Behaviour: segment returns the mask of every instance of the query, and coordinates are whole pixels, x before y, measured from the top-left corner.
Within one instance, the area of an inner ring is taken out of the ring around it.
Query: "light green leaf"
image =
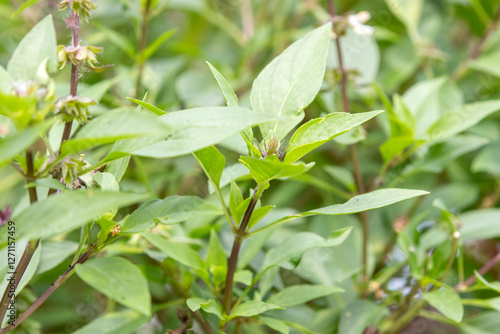
[[[225,78],[213,65],[208,62],[207,63],[208,65],[218,83],[225,98],[228,106],[233,106],[235,107],[239,105],[238,99],[236,95],[231,87]]]
[[[115,178],[112,174],[106,172],[100,173],[102,172],[96,172],[93,176],[92,178],[97,182],[102,190],[107,191],[119,191],[119,186]]]
[[[223,212],[216,206],[196,196],[180,196],[174,195],[161,200],[157,199],[150,200],[144,203],[129,216],[125,220],[121,225],[122,232],[137,232],[153,226],[155,222],[170,224],[175,224],[181,222],[203,215],[217,216]]]
[[[348,305],[342,312],[340,316],[339,329],[339,333],[362,334],[368,325],[376,328],[381,318],[389,314],[388,309],[384,306],[375,304],[373,301],[363,300],[356,300]]]
[[[81,191],[72,191],[53,196],[33,204],[20,213],[13,219],[16,223],[17,227],[17,238],[39,238],[44,239],[70,231],[85,224],[105,212],[115,207],[123,207],[144,200],[147,196],[136,194],[118,192],[108,192],[93,190]]]
[[[271,296],[267,301],[269,303],[279,305],[283,307],[289,307],[302,304],[318,298],[330,295],[336,293],[343,292],[344,290],[340,288],[331,286],[319,285],[293,285],[295,286],[288,287],[277,293]]]
[[[475,275],[477,279],[476,284],[474,287],[474,288],[479,287],[485,287],[494,291],[500,293],[500,283],[499,281],[489,282],[476,270],[474,270],[474,275]]]
[[[428,130],[429,139],[435,141],[442,141],[463,131],[475,125],[484,118],[500,109],[500,100],[488,100],[490,101],[485,101],[468,104],[458,109],[450,111],[439,118]]]
[[[272,223],[271,225],[275,225],[295,218],[305,217],[315,215],[339,215],[356,213],[379,208],[386,206],[408,199],[428,194],[426,191],[418,190],[391,188],[381,189],[372,192],[359,195],[352,198],[344,204],[337,204],[309,211],[289,216],[284,217]]]
[[[148,240],[148,241],[167,255],[180,263],[196,270],[204,270],[204,264],[202,260],[198,254],[190,247],[187,244],[168,240],[158,235],[154,234],[150,232],[143,232],[140,234]]]
[[[96,21],[93,21],[92,24],[98,28],[105,36],[107,41],[109,41],[121,50],[125,52],[130,58],[130,59],[134,59],[136,47],[125,37],[127,35],[119,33],[114,30],[110,29]]]
[[[497,298],[481,299],[462,299],[461,301],[463,305],[479,306],[480,307],[496,310],[496,311],[500,312],[500,297],[495,297]]]
[[[385,0],[386,3],[390,10],[408,29],[409,33],[412,38],[416,38],[415,34],[418,27],[422,12],[423,0]],[[413,42],[417,42],[416,40]]]
[[[196,298],[190,298],[186,300],[187,305],[191,310],[191,311],[195,312],[201,308],[202,309],[206,312],[209,313],[215,314],[218,318],[222,320],[223,319],[221,306],[214,300],[210,299],[205,299],[194,297]]]
[[[52,269],[61,263],[69,256],[75,252],[78,246],[78,243],[65,240],[61,241],[48,240],[43,243],[43,247],[40,258],[40,263],[37,269],[37,275]]]
[[[0,92],[7,94],[11,91],[12,85],[12,80],[9,74],[4,68],[4,67],[0,65]]]
[[[272,304],[259,301],[248,301],[237,306],[231,311],[230,318],[241,317],[251,317],[265,312],[269,310],[278,309],[284,309],[277,305]]]
[[[293,163],[309,152],[338,136],[361,124],[383,112],[382,110],[363,113],[351,114],[340,112],[331,113],[324,117],[314,119],[306,123],[299,128],[290,139],[286,155],[284,161],[286,162]]]
[[[429,292],[423,294],[423,299],[426,301],[444,315],[450,319],[454,320],[456,322],[461,322],[464,312],[462,304],[459,295],[451,289],[443,289]]]
[[[194,153],[194,155],[215,189],[220,190],[219,186],[221,177],[225,166],[225,158],[214,146],[210,146]]]
[[[48,15],[37,24],[33,28],[22,40],[14,52],[7,66],[7,69],[13,81],[22,80],[35,80],[37,77],[37,72],[43,61],[48,60],[47,67],[49,72],[53,73],[57,70],[56,37],[52,17],[51,15]]]
[[[302,174],[306,172],[314,166],[314,162],[307,164],[301,162],[293,164],[279,161],[275,155],[272,155],[264,159],[249,157],[242,157],[238,160],[250,170],[250,174],[255,181],[259,184],[264,184],[274,179],[285,177],[290,177]]]
[[[264,217],[269,213],[269,211],[276,207],[277,206],[271,205],[266,205],[268,206],[261,207],[257,209],[256,209],[252,212],[250,220],[248,224],[248,230],[252,227],[257,223]]]
[[[158,136],[165,137],[174,132],[173,128],[159,122],[157,117],[150,115],[130,110],[117,110],[112,112],[108,112],[103,115],[92,120],[82,128],[74,138],[64,142],[62,146],[62,156],[66,156],[73,153],[95,146],[112,143],[119,139],[136,137],[141,136]]]
[[[236,223],[239,223],[238,214],[238,208],[243,201],[243,196],[240,189],[236,183],[232,178],[231,181],[230,195],[229,206],[232,217],[236,220]]]
[[[497,167],[500,166],[500,143],[496,143],[486,147],[479,152],[475,157],[472,164],[471,170],[474,172],[485,172],[498,177],[500,176],[500,168]]]
[[[489,208],[491,209],[474,210],[466,212],[460,215],[460,219],[462,223],[462,227],[460,232],[462,239],[470,241],[490,239],[495,238],[500,236],[500,208]]]
[[[43,123],[31,126],[26,128],[20,132],[10,136],[0,139],[0,167],[1,167],[8,163],[18,154],[24,151],[44,133],[48,129],[54,124],[55,120],[54,118]]]
[[[278,319],[267,317],[260,317],[260,321],[261,320],[269,327],[280,333],[287,334],[289,333],[289,326],[283,321]]]
[[[149,59],[163,44],[164,43],[176,32],[175,28],[167,31],[162,34],[154,41],[150,44],[148,46],[139,56],[139,61],[143,61]]]
[[[500,77],[500,68],[498,64],[500,60],[500,51],[497,51],[486,54],[484,54],[468,63],[469,67],[476,70],[484,72],[488,74],[491,74],[497,77]]]
[[[166,114],[166,112],[151,104],[144,101],[133,98],[127,97],[127,99],[141,106],[158,116],[161,116]]]
[[[299,258],[307,251],[311,249],[336,246],[342,243],[349,235],[352,228],[349,227],[335,231],[332,237],[328,239],[326,239],[314,233],[308,232],[303,232],[293,235],[285,240],[280,244],[270,249],[267,253],[258,275],[262,275],[266,270],[276,265],[281,265],[295,258]]]
[[[149,318],[136,311],[128,310],[117,312],[107,313],[74,332],[72,334],[93,334],[97,333],[104,334],[128,334],[137,333],[137,330],[144,324],[149,321]]]
[[[281,140],[303,119],[304,115],[303,109],[313,101],[322,84],[325,70],[327,53],[330,41],[331,24],[329,23],[316,29],[291,45],[268,65],[264,69],[258,76],[253,85],[250,98],[253,109],[258,112],[280,116],[288,116],[285,120],[279,120],[271,124],[260,125],[261,132],[264,136],[268,135],[269,131],[273,131]]]
[[[394,157],[403,153],[406,148],[413,144],[417,145],[421,144],[411,137],[392,137],[385,141],[379,148],[380,152],[386,164],[390,163]]]
[[[123,156],[125,157],[112,161],[106,165],[105,172],[112,174],[115,178],[117,182],[120,182],[128,166],[130,160],[130,156]]]
[[[441,77],[430,80],[421,81],[410,88],[403,96],[403,100],[416,121],[415,129],[415,138],[425,138],[427,130],[430,126],[438,120],[440,116],[451,110],[459,108],[463,105],[463,96],[461,91],[456,84],[446,77]]]
[[[75,270],[79,277],[89,285],[105,295],[121,304],[139,312],[147,316],[151,315],[151,298],[147,281],[140,269],[124,258],[118,257],[104,257],[100,258],[96,258],[75,266]]]
[[[220,241],[216,231],[213,228],[211,231],[208,249],[207,258],[207,264],[210,266],[227,266],[226,258],[224,253],[224,249]]]
[[[203,108],[197,108],[172,112],[157,118],[157,121],[175,129],[165,140],[149,145],[145,145],[140,148],[134,148],[132,153],[137,155],[158,158],[165,158],[178,156],[188,154],[218,143],[247,128],[262,123],[273,121],[277,117],[254,112],[246,108],[236,107],[207,107]],[[127,152],[116,147],[115,151],[120,152]]]

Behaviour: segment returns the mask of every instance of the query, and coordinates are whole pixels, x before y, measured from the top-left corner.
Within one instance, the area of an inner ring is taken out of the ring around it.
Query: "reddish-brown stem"
[[[340,77],[341,94],[344,112],[351,113],[351,109],[347,89],[347,77],[344,65],[340,38],[337,36],[335,40],[337,52],[338,66],[338,70]],[[363,239],[362,260],[363,266],[362,279],[363,285],[362,287],[363,295],[365,295],[365,286],[368,279],[368,270],[367,266],[368,260],[368,245],[369,235],[368,216],[366,212],[361,212],[359,215],[362,226]],[[349,146],[350,155],[350,159],[353,166],[353,173],[357,188],[357,192],[360,194],[365,193],[365,186],[361,171],[358,155],[357,144],[353,144]],[[329,0],[328,5],[332,22],[336,16],[335,6],[333,0]]]
[[[74,25],[71,26],[72,46],[77,48],[79,45],[79,16],[71,9],[70,16],[74,18]],[[79,72],[78,65],[72,64],[71,68],[70,91],[70,96],[76,96],[78,88],[78,80]],[[66,122],[61,140],[61,147],[59,152],[60,154],[63,142],[69,139],[71,134],[72,127],[73,121],[68,121],[70,122]]]
[[[481,267],[478,271],[479,275],[483,275],[490,271],[500,260],[500,253],[497,253],[493,258]],[[454,289],[457,291],[462,291],[468,287],[476,282],[476,277],[475,275],[471,275],[470,277],[463,282],[456,285]]]
[[[232,298],[233,290],[234,276],[236,269],[238,256],[246,231],[249,222],[253,211],[258,200],[257,195],[257,190],[255,190],[252,198],[247,208],[243,217],[240,225],[237,232],[236,232],[230,256],[228,260],[228,266],[225,284],[224,297],[224,310],[227,315],[229,315],[231,311],[232,305]]]
[[[74,264],[53,283],[33,304],[20,316],[14,321],[15,326],[10,325],[0,330],[0,334],[8,333],[16,328],[44,303],[52,294],[55,290],[65,282],[71,272],[72,273],[76,265],[80,263],[84,263],[90,256],[90,249],[88,249],[86,253]]]

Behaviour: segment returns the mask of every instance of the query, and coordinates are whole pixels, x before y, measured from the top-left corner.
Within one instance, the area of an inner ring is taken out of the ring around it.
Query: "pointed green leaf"
[[[296,161],[306,154],[318,147],[338,136],[363,123],[383,112],[382,110],[363,113],[351,114],[340,112],[331,113],[324,117],[314,119],[306,123],[299,128],[290,139],[286,155],[284,161],[292,163]]]
[[[69,256],[75,253],[78,247],[78,243],[64,240],[60,241],[48,240],[43,243],[43,248],[41,252],[40,261],[36,273],[39,274],[48,271],[52,269],[61,263]]]
[[[259,301],[249,301],[239,305],[231,311],[230,318],[241,317],[251,317],[265,312],[269,310],[278,309],[284,309],[277,305],[272,304]]]
[[[238,224],[240,219],[236,220],[238,216],[237,211],[237,209],[243,201],[243,196],[240,189],[236,183],[232,178],[231,180],[230,197],[229,206],[231,214]]]
[[[266,137],[270,131],[275,132],[279,139],[283,139],[304,117],[303,109],[313,101],[323,82],[328,49],[330,42],[331,24],[329,23],[316,29],[294,43],[268,65],[264,69],[254,81],[250,97],[253,110],[262,113],[288,117],[284,120],[279,120],[273,123],[260,125],[261,133]]]
[[[289,333],[290,330],[288,325],[283,321],[278,319],[267,317],[260,317],[260,321],[261,320],[269,327],[280,333],[286,334],[290,334]]]
[[[7,69],[13,81],[22,80],[34,80],[41,64],[48,59],[47,65],[48,71],[53,73],[57,70],[56,39],[52,16],[48,15],[37,24],[33,28],[22,40],[14,52],[7,66]]]
[[[139,55],[140,60],[138,61],[143,61],[149,59],[163,44],[164,43],[176,32],[175,28],[167,31],[160,35],[155,41],[148,45],[146,49]]]
[[[457,134],[475,125],[484,118],[500,109],[500,100],[491,100],[489,101],[485,101],[467,104],[460,108],[455,110],[452,110],[442,116],[429,128],[428,133],[430,140],[437,141],[441,141]]]
[[[248,225],[248,230],[252,227],[268,214],[270,210],[271,210],[276,207],[273,205],[266,205],[268,206],[261,207],[253,211],[249,222]]]
[[[172,112],[157,118],[157,121],[175,129],[166,139],[156,143],[137,147],[133,147],[131,153],[142,156],[158,158],[165,158],[178,156],[188,154],[202,149],[208,146],[216,144],[252,126],[272,121],[276,118],[275,116],[258,113],[242,107],[207,107],[203,108],[197,108]],[[116,148],[115,151],[120,152],[127,152],[127,149]]]
[[[204,270],[204,263],[198,254],[190,247],[187,244],[168,240],[156,234],[149,232],[143,232],[140,234],[148,240],[148,241],[167,255],[180,263],[196,270]]]
[[[225,98],[228,106],[238,106],[239,104],[238,99],[236,95],[231,87],[225,78],[213,65],[208,62],[207,63],[208,65],[218,83]]]
[[[127,99],[141,106],[158,116],[161,116],[166,114],[166,112],[151,104],[144,101],[133,98],[127,97]]]
[[[195,158],[196,158],[215,189],[219,189],[220,180],[225,166],[225,158],[214,146],[210,146],[194,153]]]
[[[205,312],[215,314],[218,318],[222,320],[223,319],[222,312],[222,308],[215,300],[209,299],[205,299],[194,297],[196,298],[190,298],[186,300],[187,305],[191,310],[191,311],[195,312],[200,309],[204,310]]]
[[[293,285],[295,286],[288,287],[273,295],[266,302],[278,305],[284,307],[289,307],[302,304],[318,298],[330,295],[336,293],[343,292],[344,290],[340,288],[332,286],[318,285]]]
[[[463,317],[464,311],[459,295],[451,289],[443,289],[429,292],[423,294],[423,299],[426,301],[444,315],[450,319],[454,320],[456,322],[461,322]]]
[[[168,224],[175,224],[181,222],[203,215],[214,216],[221,215],[222,211],[216,206],[196,196],[180,196],[174,195],[161,200],[157,199],[151,200],[144,203],[129,216],[125,220],[121,225],[121,231],[130,233],[135,232],[154,226],[154,222],[158,222]]]
[[[71,191],[56,195],[35,203],[30,206],[20,213],[13,219],[16,223],[17,229],[17,238],[47,238],[70,231],[85,224],[98,216],[115,207],[121,207],[136,203],[145,199],[145,195],[118,192],[109,192],[94,190],[80,191]]]
[[[275,155],[272,155],[265,159],[249,157],[241,157],[239,161],[243,164],[250,170],[250,174],[255,181],[259,184],[264,184],[274,179],[299,175],[304,173],[314,166],[314,162],[307,164],[301,162],[293,164],[279,161]]]

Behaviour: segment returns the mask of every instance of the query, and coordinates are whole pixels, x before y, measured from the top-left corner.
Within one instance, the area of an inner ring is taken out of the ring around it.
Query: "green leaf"
[[[237,107],[207,107],[203,108],[197,108],[172,112],[157,118],[157,121],[175,129],[165,140],[149,145],[145,145],[141,148],[134,148],[131,153],[142,156],[158,158],[165,158],[178,156],[188,154],[218,143],[249,127],[274,120],[274,116],[257,113],[245,108]],[[121,150],[117,147],[115,151],[127,152],[127,150]]]
[[[220,190],[219,186],[221,177],[225,166],[225,158],[214,146],[210,146],[194,153],[194,155],[215,189]]]
[[[53,125],[56,119],[52,119],[43,123],[34,125],[26,128],[20,132],[10,136],[0,139],[0,168],[11,161],[16,155],[24,151],[33,143]]]
[[[238,210],[237,210],[240,205],[243,201],[243,196],[240,189],[236,183],[232,178],[231,180],[230,196],[229,205],[230,211],[232,216],[236,221],[236,223],[239,223],[239,219],[236,218],[240,215],[237,214]]]
[[[480,151],[476,156],[473,161],[471,169],[474,172],[485,172],[490,174],[496,177],[500,177],[500,169],[497,167],[500,166],[500,143],[495,143],[490,145],[489,145]]]
[[[421,81],[410,88],[403,96],[403,100],[416,121],[415,132],[416,138],[424,138],[428,128],[439,119],[439,117],[447,112],[461,107],[463,103],[463,96],[461,91],[455,83],[451,82],[449,78],[445,77],[440,77],[431,80]]]
[[[139,312],[147,316],[151,315],[151,298],[147,281],[140,269],[124,258],[118,257],[104,257],[100,258],[96,258],[75,266],[75,270],[79,277],[89,285],[105,295],[121,304]]]
[[[48,71],[52,73],[56,72],[57,67],[56,42],[56,37],[53,23],[52,16],[48,15],[37,24],[32,29],[21,41],[14,52],[7,66],[7,69],[13,81],[22,80],[24,81],[37,79],[37,72],[41,64],[48,59],[47,65]]]
[[[271,205],[266,205],[268,206],[261,207],[257,209],[256,209],[252,212],[250,220],[248,224],[248,230],[252,227],[257,223],[264,217],[269,213],[269,211],[276,207],[277,206]]]
[[[274,266],[284,264],[294,258],[299,258],[307,251],[311,249],[336,246],[342,243],[349,235],[352,228],[350,227],[335,231],[333,236],[329,239],[325,239],[317,234],[309,232],[300,232],[286,239],[280,244],[270,249],[264,257],[264,261],[259,271],[259,275],[261,275],[268,269]]]
[[[249,301],[239,305],[232,310],[230,315],[230,319],[237,317],[251,317],[265,312],[269,310],[278,309],[284,309],[277,305],[272,304],[259,301]]]
[[[101,173],[102,172],[96,172],[93,176],[92,178],[97,182],[102,190],[107,191],[119,191],[119,187],[118,183],[113,175],[109,173],[105,172]]]
[[[302,174],[306,172],[314,166],[314,162],[307,164],[301,162],[293,164],[279,161],[275,155],[271,155],[265,159],[249,157],[242,157],[238,160],[250,170],[250,174],[255,181],[259,184],[265,184],[274,179],[285,177],[290,177]]]
[[[223,94],[226,100],[228,106],[232,106],[235,107],[239,105],[238,99],[236,95],[231,87],[225,78],[213,65],[208,62],[207,63],[208,65],[218,83]]]
[[[363,113],[351,114],[340,112],[331,113],[324,117],[314,119],[306,123],[299,128],[290,139],[286,155],[284,161],[286,162],[293,163],[311,151],[338,136],[361,124],[383,112],[382,110]]]
[[[494,291],[500,293],[500,283],[499,281],[489,282],[476,270],[474,270],[474,274],[477,278],[475,287],[473,288],[480,287],[485,287]]]
[[[462,299],[461,301],[463,305],[468,305],[477,306],[481,307],[495,310],[500,312],[500,297],[495,297],[497,298],[481,299]]]
[[[161,116],[166,114],[166,112],[151,104],[144,101],[133,98],[127,97],[127,99],[141,106],[158,116]]]
[[[462,304],[459,295],[451,289],[443,289],[429,292],[423,294],[423,299],[449,319],[451,319],[456,322],[461,322],[464,312]]]
[[[0,65],[0,92],[6,94],[10,93],[12,86],[12,80],[9,74],[4,68],[4,67]]]
[[[33,204],[20,213],[13,219],[16,223],[17,227],[17,238],[28,238],[26,239],[39,238],[44,239],[70,231],[85,224],[91,220],[115,207],[123,207],[144,200],[146,196],[137,194],[110,192],[91,190],[85,191],[82,190],[78,191],[72,191],[53,196]]]
[[[339,333],[362,334],[368,325],[376,328],[381,318],[389,314],[388,309],[382,305],[378,305],[371,301],[365,300],[356,300],[348,305],[342,312],[340,316],[339,329]]]
[[[466,212],[460,215],[460,219],[462,223],[462,227],[460,231],[462,239],[469,241],[492,239],[500,236],[500,208],[489,208],[491,209],[474,210]]]
[[[283,307],[289,307],[306,303],[310,301],[315,299],[344,291],[343,289],[337,287],[321,285],[293,285],[295,286],[288,287],[273,295],[266,301],[269,303],[279,305]]]
[[[408,199],[428,194],[426,191],[418,190],[391,188],[381,189],[372,192],[359,195],[352,198],[344,204],[337,204],[309,211],[289,216],[284,217],[271,224],[273,225],[296,218],[305,217],[315,215],[339,215],[356,213],[379,208],[386,206]]]
[[[186,300],[187,307],[188,306],[191,310],[191,311],[195,312],[200,309],[203,309],[205,312],[215,314],[218,318],[222,320],[223,319],[221,306],[214,300],[210,299],[205,299],[194,297],[196,298],[190,298]]]
[[[137,333],[137,331],[141,326],[149,321],[149,318],[136,311],[128,310],[123,310],[123,311],[111,313],[107,313],[101,317],[96,319],[74,332],[72,334],[93,334],[97,333],[106,334],[128,334]]]
[[[146,238],[149,242],[159,249],[168,256],[184,265],[185,265],[196,270],[204,270],[204,264],[202,260],[198,254],[190,247],[187,244],[168,240],[158,235],[154,234],[150,232],[142,232],[141,235]]]
[[[167,31],[162,34],[154,41],[150,44],[148,46],[139,56],[139,62],[143,62],[145,60],[149,59],[163,44],[164,43],[176,32],[175,28]]]
[[[113,143],[118,139],[142,136],[160,136],[165,137],[174,132],[173,128],[162,123],[158,122],[158,118],[151,115],[145,114],[130,110],[117,110],[112,112],[108,112],[103,115],[92,120],[82,128],[74,138],[63,142],[61,154],[64,156],[95,146]]]
[[[473,69],[484,72],[488,74],[491,74],[497,77],[500,77],[500,69],[498,65],[500,58],[500,51],[497,51],[486,54],[484,54],[468,63],[468,66]]]
[[[458,109],[450,111],[442,116],[429,128],[428,133],[430,140],[437,141],[442,141],[463,131],[475,125],[484,118],[500,109],[500,100],[491,100],[489,101],[485,101],[468,104]]]
[[[283,321],[278,319],[267,317],[260,317],[260,320],[269,327],[280,333],[287,334],[289,333],[289,326]]]
[[[135,53],[135,46],[127,39],[125,34],[122,34],[110,29],[96,21],[93,21],[92,24],[98,28],[105,36],[107,41],[109,41],[121,50],[125,52],[130,58],[130,59],[134,59]]]
[[[106,165],[105,172],[112,174],[115,178],[117,182],[120,182],[128,166],[130,160],[130,156],[125,156],[125,157],[112,161]]]
[[[45,272],[54,268],[64,261],[66,258],[75,252],[78,246],[78,243],[64,240],[62,241],[46,240],[48,241],[43,242],[43,247],[40,258],[40,263],[37,269],[37,275]]]
[[[316,29],[294,43],[268,65],[264,69],[258,76],[253,85],[250,98],[253,110],[262,113],[288,117],[283,120],[281,119],[271,124],[260,125],[262,136],[267,136],[269,131],[273,131],[281,140],[303,119],[304,115],[303,109],[313,101],[322,84],[325,70],[327,53],[330,42],[331,24],[329,23]]]
[[[174,195],[161,200],[157,199],[150,200],[144,203],[129,216],[125,220],[121,225],[121,231],[130,233],[144,230],[153,226],[155,222],[167,224],[174,224],[188,220],[197,217],[201,215],[206,216],[214,216],[221,215],[222,211],[216,206],[196,196],[180,196]]]
[[[225,281],[225,277],[227,273],[227,262],[223,247],[216,232],[213,228],[211,231],[206,262],[209,269],[213,276],[212,281],[215,286],[217,286]]]

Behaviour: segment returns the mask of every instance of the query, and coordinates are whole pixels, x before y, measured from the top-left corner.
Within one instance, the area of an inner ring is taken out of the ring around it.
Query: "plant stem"
[[[246,230],[251,217],[253,211],[258,200],[257,194],[258,190],[256,189],[243,217],[240,225],[235,235],[231,253],[228,262],[227,275],[226,275],[224,295],[224,310],[227,315],[231,313],[234,276],[236,270],[237,262],[238,255],[241,247],[242,242],[245,236]]]
[[[461,78],[466,72],[468,68],[468,63],[472,60],[477,59],[480,55],[483,49],[485,43],[490,36],[492,32],[494,32],[497,27],[500,20],[500,6],[498,6],[497,10],[494,17],[486,29],[478,42],[474,47],[469,55],[467,59],[460,63],[450,77],[450,81],[456,82],[461,79]]]
[[[482,275],[486,274],[489,271],[500,261],[500,252],[499,252],[489,261],[481,267],[478,271],[479,274]],[[476,279],[476,275],[471,275],[469,278],[462,283],[457,284],[454,289],[456,291],[463,291],[469,286],[475,283]]]
[[[73,47],[79,47],[79,17],[76,12],[75,13],[72,9],[69,16],[74,18],[74,25],[71,26],[71,30],[72,42]],[[71,68],[70,91],[70,96],[77,96],[79,70],[77,65],[72,64]],[[73,121],[68,121],[70,122],[66,122],[61,140],[61,145],[59,151],[60,154],[63,142],[69,139],[71,134],[72,127]]]
[[[368,280],[368,252],[369,232],[368,217],[367,213],[364,211],[359,213],[362,226],[363,241],[362,256],[363,269],[362,276],[362,295],[366,296],[366,283]],[[338,69],[340,77],[341,95],[343,104],[344,112],[351,113],[351,109],[347,89],[347,77],[343,62],[342,50],[340,40],[337,36],[335,40],[337,52],[338,64]],[[358,193],[361,194],[365,193],[365,186],[361,171],[358,155],[357,144],[353,144],[349,146],[351,162],[353,166],[353,172]],[[332,22],[335,18],[336,14],[335,6],[333,0],[327,0]]]
[[[53,283],[29,308],[20,316],[14,321],[15,326],[10,325],[0,330],[0,334],[8,333],[16,328],[44,303],[52,294],[56,289],[60,286],[74,273],[74,269],[77,263],[84,263],[90,256],[90,249],[88,249],[86,253],[74,264]]]
[[[144,67],[144,62],[146,61],[142,58],[145,48],[146,50],[147,44],[148,20],[149,12],[150,10],[151,0],[147,0],[142,12],[142,19],[141,34],[140,38],[138,68],[138,72],[136,80],[135,93],[135,97],[138,98],[140,97],[142,84],[142,79]]]
[[[4,319],[9,304],[14,296],[11,292],[16,290],[28,266],[30,261],[38,246],[39,240],[34,241],[28,241],[22,256],[11,278],[14,280],[13,286],[9,283],[4,293],[0,302],[0,319]],[[26,182],[29,183],[35,181],[34,176],[33,156],[30,148],[28,148],[26,152]],[[29,192],[30,204],[37,202],[37,196],[36,187],[29,187]]]

